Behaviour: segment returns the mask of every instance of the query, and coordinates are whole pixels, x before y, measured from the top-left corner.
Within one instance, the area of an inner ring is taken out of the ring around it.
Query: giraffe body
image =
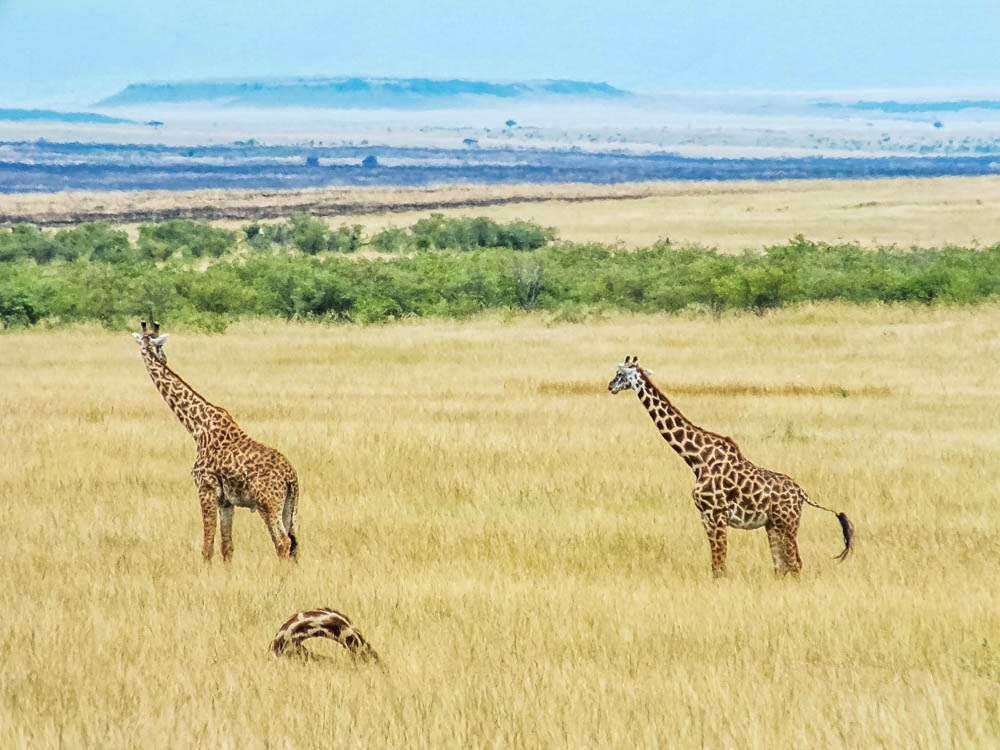
[[[151,334],[142,323],[143,334],[134,334],[151,378],[168,405],[195,440],[197,450],[195,462],[191,473],[198,493],[203,523],[203,560],[208,561],[213,557],[215,532],[218,524],[221,538],[220,547],[223,560],[230,560],[233,551],[232,536],[233,515],[235,507],[245,507],[258,512],[267,527],[279,558],[296,558],[297,540],[295,536],[298,496],[297,476],[289,461],[279,452],[250,438],[225,409],[210,403],[167,366],[163,346],[167,335],[159,336],[159,325],[155,324]]]
[[[271,650],[275,656],[291,655],[309,659],[316,657],[301,644],[304,640],[315,637],[323,637],[333,639],[349,651],[355,658],[367,661],[379,662],[379,656],[361,634],[344,614],[330,608],[320,608],[296,613],[281,626],[272,641]]]
[[[759,467],[744,457],[733,439],[700,428],[688,420],[651,381],[646,371],[637,365],[637,360],[625,360],[608,386],[612,393],[632,388],[665,439],[695,473],[693,498],[710,543],[713,574],[718,577],[726,573],[727,528],[751,530],[763,527],[766,531],[776,574],[798,573],[802,567],[796,540],[803,502],[828,511],[810,499],[802,488],[789,476]],[[843,560],[853,547],[853,528],[844,513],[835,513],[840,521],[845,540],[845,549],[838,558]]]

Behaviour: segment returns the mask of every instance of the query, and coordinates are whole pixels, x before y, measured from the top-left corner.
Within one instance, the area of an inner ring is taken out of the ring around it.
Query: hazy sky
[[[555,77],[597,80],[644,91],[737,90],[806,90],[887,87],[1000,88],[1000,0],[643,0],[639,2],[572,0],[398,0],[361,2],[253,0],[244,3],[225,0],[0,0],[0,105],[89,103],[135,81],[203,78],[305,75],[378,75],[510,79]]]

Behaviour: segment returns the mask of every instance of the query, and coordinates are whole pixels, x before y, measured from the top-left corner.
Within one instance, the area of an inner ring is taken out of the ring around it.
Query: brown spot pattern
[[[840,560],[851,551],[854,531],[846,516],[814,503],[794,480],[785,475],[758,467],[743,456],[737,444],[729,437],[700,428],[687,419],[652,382],[642,367],[626,359],[626,367],[634,367],[636,377],[630,376],[630,384],[664,439],[691,467],[695,475],[695,485],[692,495],[709,540],[713,576],[724,576],[726,571],[727,528],[751,529],[765,527],[776,574],[798,573],[802,567],[796,539],[803,502],[838,515],[843,531],[845,547]],[[618,378],[625,377],[620,369]]]
[[[232,506],[246,507],[258,511],[267,528],[279,558],[293,559],[291,538],[295,531],[298,505],[298,480],[294,469],[281,453],[250,438],[236,423],[226,410],[210,403],[170,368],[155,352],[150,333],[144,328],[140,340],[140,351],[150,377],[167,404],[196,441],[197,453],[192,472],[201,507],[203,527],[203,558],[206,562],[212,559],[217,523],[221,534],[221,550],[224,561],[232,556]]]
[[[275,656],[288,655],[295,655],[305,658],[313,658],[311,653],[302,645],[305,640],[315,637],[323,637],[332,639],[349,651],[354,658],[367,661],[379,662],[379,656],[362,635],[353,625],[345,614],[329,608],[323,608],[300,612],[287,619],[272,639],[271,650]]]

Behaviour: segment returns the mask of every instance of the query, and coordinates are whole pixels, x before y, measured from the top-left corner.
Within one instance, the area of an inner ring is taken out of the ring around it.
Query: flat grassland
[[[997,594],[1000,383],[995,370],[1000,307],[934,308],[820,305],[754,317],[613,317],[577,325],[551,324],[539,316],[403,323],[380,327],[243,322],[223,336],[174,331],[169,364],[213,402],[225,406],[252,436],[285,452],[301,475],[300,565],[280,565],[258,515],[237,511],[234,561],[202,566],[200,517],[190,473],[194,444],[154,390],[130,335],[83,327],[0,335],[0,483],[4,585],[0,591],[0,747],[184,747],[988,747],[1000,743],[1000,600]],[[632,393],[610,396],[605,387],[622,357],[637,353],[667,394],[695,423],[735,437],[750,460],[796,477],[816,501],[846,512],[857,526],[857,553],[842,565],[830,560],[843,546],[835,517],[806,507],[799,539],[805,569],[799,579],[774,580],[764,531],[730,533],[729,578],[712,581],[707,543],[692,502],[690,469],[665,445]],[[385,668],[354,664],[334,643],[310,642],[327,660],[314,663],[274,660],[266,649],[279,624],[296,610],[327,605],[346,612],[383,656]]]
[[[0,222],[26,220],[57,227],[87,220],[108,220],[136,234],[137,223],[177,217],[208,219],[219,225],[237,230],[253,220],[305,213],[325,217],[331,225],[360,223],[370,234],[391,226],[407,227],[436,211],[452,216],[485,216],[504,221],[523,219],[558,228],[560,238],[581,242],[623,243],[627,247],[646,246],[668,237],[674,245],[697,244],[735,253],[783,243],[802,231],[809,239],[834,243],[857,242],[866,247],[885,245],[929,247],[991,245],[1000,235],[1000,177],[950,177],[929,179],[823,180],[628,183],[616,185],[473,185],[426,188],[330,188],[288,191],[243,191],[209,190],[181,192],[63,193],[0,195]]]

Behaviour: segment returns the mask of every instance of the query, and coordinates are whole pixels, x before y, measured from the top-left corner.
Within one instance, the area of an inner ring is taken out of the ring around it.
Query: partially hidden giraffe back
[[[853,548],[854,529],[847,516],[813,502],[799,485],[788,476],[756,466],[743,456],[737,444],[731,438],[697,427],[681,413],[649,378],[650,372],[638,366],[637,357],[629,356],[620,364],[608,387],[612,394],[628,389],[634,391],[664,439],[695,473],[693,498],[710,543],[712,571],[716,577],[726,575],[727,528],[749,530],[765,527],[776,574],[798,573],[802,567],[796,540],[803,502],[838,516],[846,547],[836,559],[844,560]]]
[[[363,636],[344,614],[330,608],[317,608],[296,613],[283,623],[272,640],[271,651],[275,656],[295,656],[308,659],[316,657],[301,644],[305,639],[320,637],[332,639],[349,651],[354,658],[363,661],[379,662],[379,656]]]
[[[298,482],[296,473],[287,459],[279,452],[250,438],[225,409],[210,403],[168,366],[164,350],[167,334],[160,334],[158,321],[150,330],[144,320],[141,325],[142,332],[133,334],[139,346],[148,373],[164,400],[195,441],[196,457],[191,473],[197,490],[203,525],[203,560],[210,561],[213,555],[216,526],[220,528],[222,558],[228,561],[233,553],[232,532],[233,515],[236,507],[244,507],[259,513],[267,528],[279,558],[296,559],[298,551],[296,528],[298,501]]]

